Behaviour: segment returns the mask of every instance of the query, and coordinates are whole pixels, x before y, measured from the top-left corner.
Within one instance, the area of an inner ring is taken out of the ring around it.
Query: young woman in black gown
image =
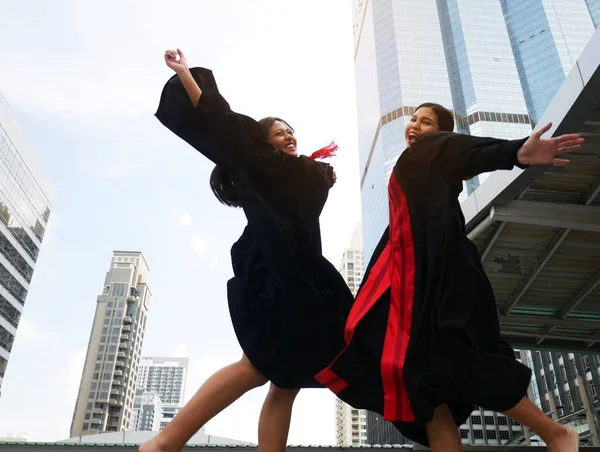
[[[344,345],[343,329],[354,298],[338,271],[322,256],[319,217],[335,179],[332,167],[314,159],[330,155],[336,146],[323,148],[310,157],[298,156],[293,129],[282,119],[266,118],[258,122],[246,116],[234,113],[219,92],[211,71],[201,68],[189,69],[182,51],[165,52],[165,63],[176,72],[164,88],[156,117],[168,128],[217,165],[211,176],[211,188],[222,203],[242,208],[249,224],[231,250],[234,277],[228,282],[228,302],[234,330],[244,353],[240,361],[222,369],[207,380],[192,399],[160,434],[139,448],[143,452],[168,452],[180,450],[193,434],[209,420],[248,391],[269,381],[271,385],[259,420],[259,447],[261,452],[284,451],[293,401],[300,388],[323,386],[312,377],[333,359]]]
[[[389,224],[371,259],[347,322],[345,333],[346,347],[332,364],[316,375],[317,379],[351,405],[381,413],[407,437],[441,452],[460,451],[460,441],[457,426],[463,423],[476,405],[499,412],[530,427],[547,443],[549,452],[575,452],[578,447],[578,433],[549,419],[526,396],[531,377],[531,370],[515,359],[514,351],[501,337],[493,290],[482,266],[477,247],[466,237],[465,222],[458,199],[464,180],[485,172],[531,165],[568,164],[560,155],[580,149],[583,140],[577,133],[549,139],[541,138],[552,126],[547,125],[526,139],[510,141],[452,133],[454,123],[452,114],[439,104],[425,104],[416,110],[405,130],[407,148],[399,157],[389,181]]]

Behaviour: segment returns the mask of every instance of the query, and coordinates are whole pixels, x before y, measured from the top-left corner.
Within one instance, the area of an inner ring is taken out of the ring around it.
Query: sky
[[[57,441],[68,437],[97,297],[101,292],[113,250],[142,250],[150,267],[149,286],[153,294],[143,350],[146,356],[186,356],[191,359],[185,395],[188,399],[210,374],[242,356],[233,331],[226,303],[226,281],[232,276],[229,251],[246,223],[241,211],[222,207],[209,192],[208,177],[213,165],[167,130],[153,117],[162,87],[172,73],[163,62],[164,49],[180,47],[191,65],[212,68],[221,91],[234,110],[258,119],[269,114],[283,117],[296,128],[299,152],[308,154],[335,139],[341,150],[332,162],[339,178],[321,218],[324,254],[336,267],[360,217],[360,208],[351,4],[346,0],[162,0],[109,0],[102,2],[67,0],[0,0],[0,90],[57,188],[52,213],[5,376],[0,401],[0,435],[25,434],[30,440]],[[325,390],[302,390],[295,406],[289,440],[290,444],[335,444],[334,396]],[[207,424],[207,433],[256,443],[258,415],[267,387],[254,390]]]

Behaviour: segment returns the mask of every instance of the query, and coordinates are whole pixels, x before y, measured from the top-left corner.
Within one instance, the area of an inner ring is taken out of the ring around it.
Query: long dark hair
[[[218,166],[215,166],[210,176],[210,187],[217,199],[223,204],[230,207],[240,207],[240,198],[234,187],[233,179],[228,173]],[[258,121],[264,140],[268,140],[268,135],[272,125],[276,122],[280,122],[284,124],[294,132],[294,130],[287,121],[277,117],[266,117]]]
[[[440,131],[453,132],[455,124],[453,114],[447,109],[441,105],[436,103],[431,103],[427,102],[419,105],[415,111],[423,107],[430,108],[434,111],[437,117]]]

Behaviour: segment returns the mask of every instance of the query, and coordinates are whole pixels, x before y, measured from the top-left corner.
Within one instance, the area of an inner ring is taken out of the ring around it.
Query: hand
[[[335,170],[332,170],[332,176],[333,184],[335,184],[337,180],[337,176]]]
[[[172,69],[177,73],[188,70],[188,65],[187,60],[183,53],[180,49],[175,50],[166,50],[164,55],[165,61],[168,67]]]
[[[552,124],[551,122],[538,131],[532,134],[522,147],[518,150],[517,157],[520,164],[527,165],[545,164],[548,165],[554,164],[563,165],[570,163],[568,159],[556,158],[556,156],[576,151],[580,149],[584,139],[578,134],[570,134],[548,139],[543,139],[540,137],[551,128]]]

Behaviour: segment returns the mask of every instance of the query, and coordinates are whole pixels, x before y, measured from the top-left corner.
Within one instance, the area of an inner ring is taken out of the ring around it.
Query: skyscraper
[[[359,155],[365,260],[368,261],[388,221],[387,182],[394,164],[405,146],[404,127],[417,106],[428,101],[440,103],[454,111],[457,131],[479,136],[491,136],[510,139],[524,137],[531,133],[532,123],[538,120],[591,36],[600,14],[600,0],[439,0],[422,0],[417,9],[410,0],[353,0]],[[464,198],[486,179],[486,174],[465,183]]]
[[[115,251],[112,258],[110,268],[106,276],[102,293],[98,298],[82,376],[71,428],[71,437],[104,432],[128,430],[132,427],[132,414],[140,357],[151,296],[150,290],[147,285],[149,268],[141,252]]]
[[[501,0],[502,7],[529,114],[534,122],[538,121],[558,89],[569,73],[598,25],[598,16],[600,12],[600,0],[564,0],[559,2],[548,0]]]
[[[137,388],[138,391],[156,392],[160,398],[161,404],[161,419],[159,427],[162,430],[179,411],[183,407],[185,386],[189,359],[187,358],[145,357],[141,361],[138,375]]]
[[[35,152],[29,144],[17,122],[11,114],[7,102],[0,94],[0,391],[19,323],[50,214],[55,194],[55,188]]]

